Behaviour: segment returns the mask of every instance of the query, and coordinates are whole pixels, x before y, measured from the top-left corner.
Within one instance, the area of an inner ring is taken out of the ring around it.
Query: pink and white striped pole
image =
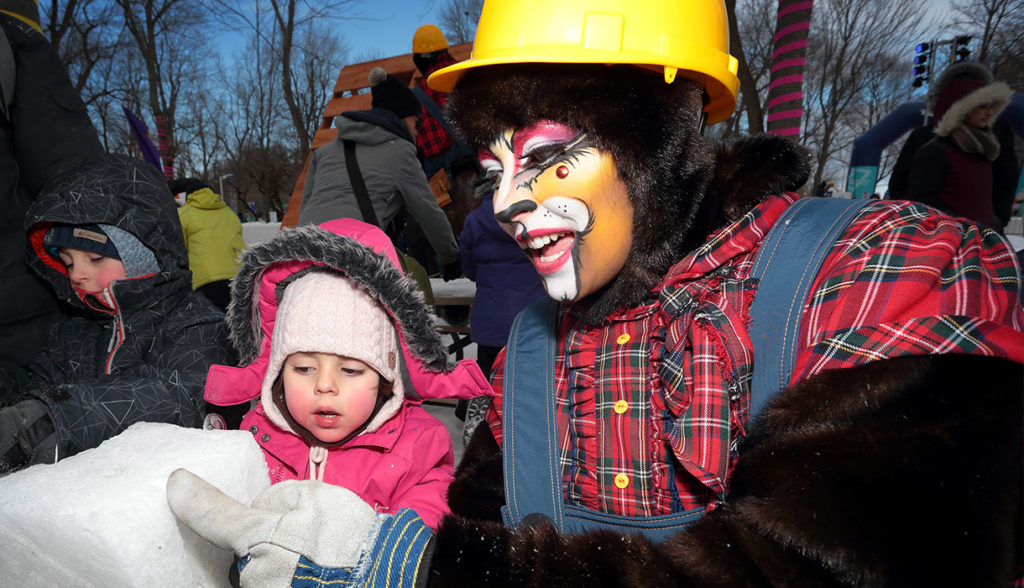
[[[779,0],[776,30],[770,75],[768,99],[766,107],[768,133],[799,138],[803,111],[803,95],[802,88],[813,0]]]
[[[167,122],[167,118],[161,114],[155,114],[155,120],[158,133],[159,150],[165,177],[165,179],[169,181],[174,179],[173,158],[171,151],[169,132]]]

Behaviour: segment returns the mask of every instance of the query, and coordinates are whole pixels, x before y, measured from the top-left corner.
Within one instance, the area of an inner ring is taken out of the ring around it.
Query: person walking
[[[178,210],[189,258],[193,289],[206,297],[220,309],[226,312],[230,297],[230,279],[239,271],[238,258],[247,249],[242,234],[242,225],[236,214],[226,204],[220,196],[198,178],[182,178],[171,183],[172,194],[186,193],[185,202]]]

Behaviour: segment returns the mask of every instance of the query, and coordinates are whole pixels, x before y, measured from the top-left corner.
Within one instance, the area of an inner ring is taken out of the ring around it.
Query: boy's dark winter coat
[[[61,300],[71,306],[76,314],[54,326],[47,347],[25,373],[5,374],[2,383],[8,394],[37,396],[49,405],[62,445],[61,456],[94,447],[138,421],[164,422],[193,427],[203,424],[203,387],[210,364],[231,362],[233,358],[223,314],[203,297],[193,293],[183,235],[172,197],[160,173],[150,164],[125,156],[111,155],[92,163],[66,170],[45,187],[27,215],[29,265],[50,284]],[[118,311],[107,310],[90,296],[81,301],[70,285],[65,268],[41,248],[43,236],[52,223],[113,225],[131,233],[154,254],[160,270],[153,274],[114,282],[110,287]]]

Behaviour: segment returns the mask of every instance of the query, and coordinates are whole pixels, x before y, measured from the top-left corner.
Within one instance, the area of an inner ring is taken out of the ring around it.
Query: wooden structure
[[[363,110],[371,108],[371,97],[368,79],[369,73],[373,68],[379,66],[411,87],[422,77],[412,59],[413,53],[345,66],[340,72],[330,99],[325,108],[317,131],[314,136],[310,152],[334,139],[337,133],[333,125],[334,118],[343,112],[353,110]],[[309,158],[306,162],[295,184],[282,223],[282,227],[293,227],[297,224]],[[449,46],[449,51],[456,61],[461,61],[469,57],[472,47],[472,42]]]

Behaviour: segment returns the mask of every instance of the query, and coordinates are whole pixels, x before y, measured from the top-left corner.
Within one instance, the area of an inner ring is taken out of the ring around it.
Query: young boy
[[[14,371],[0,371],[0,425],[0,473],[35,463],[49,463],[100,444],[136,422],[149,421],[200,427],[204,417],[202,391],[209,365],[233,360],[222,313],[204,298],[192,292],[186,251],[174,202],[161,175],[152,165],[127,156],[110,155],[61,173],[44,188],[27,216],[28,239],[27,262],[75,312],[52,328],[45,350],[31,363]]]
[[[125,269],[116,248],[101,227],[89,224],[77,226],[71,225],[60,225],[52,227],[44,240],[49,242],[49,251],[51,255],[57,257],[64,266],[72,285],[77,291],[95,295],[105,291],[112,281],[126,278]]]

